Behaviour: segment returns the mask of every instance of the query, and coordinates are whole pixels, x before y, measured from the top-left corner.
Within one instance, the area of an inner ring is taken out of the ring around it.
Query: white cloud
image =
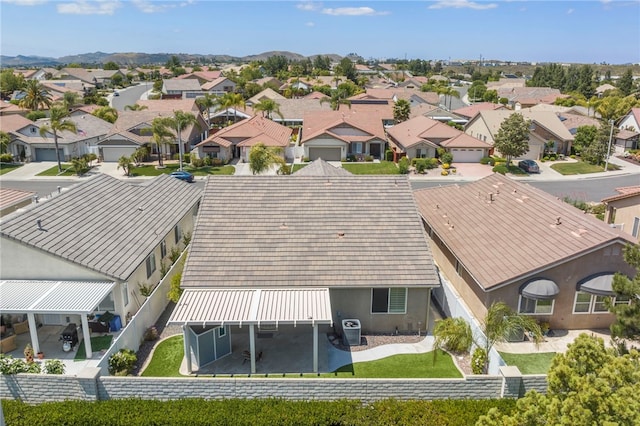
[[[57,5],[57,11],[62,14],[94,15],[113,15],[116,9],[120,8],[123,4],[118,0],[98,0],[92,1],[82,0],[78,0],[70,3],[61,3]]]
[[[307,11],[314,11],[319,10],[322,6],[322,4],[316,2],[307,1],[300,3],[296,4],[296,8],[300,10]]]
[[[576,10],[572,8],[571,8],[567,10],[567,14],[571,14]]]
[[[176,5],[171,3],[159,2],[153,2],[145,0],[132,0],[132,2],[138,9],[144,13],[160,13],[176,7]]]
[[[1,2],[14,4],[20,6],[33,6],[40,5],[46,3],[46,0],[1,0],[3,1]]]
[[[482,10],[498,8],[496,3],[479,3],[471,1],[465,0],[440,0],[427,8],[432,9],[437,9],[454,8],[458,9],[467,8],[477,10]]]
[[[386,15],[390,12],[378,11],[369,7],[345,7],[341,8],[326,8],[322,10],[323,15],[324,14],[335,16],[363,16]]]
[[[315,23],[313,22],[309,22],[305,23],[305,26],[310,27],[314,27],[315,25]]]

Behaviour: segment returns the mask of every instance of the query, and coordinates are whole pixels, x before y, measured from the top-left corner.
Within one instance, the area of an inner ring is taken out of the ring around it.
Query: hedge
[[[70,401],[32,405],[15,400],[2,401],[6,424],[16,426],[40,424],[73,426],[78,425],[124,425],[131,426],[169,424],[176,425],[345,425],[362,426],[375,424],[394,425],[422,425],[463,426],[474,424],[480,416],[486,414],[490,408],[496,407],[502,414],[509,414],[515,409],[515,399],[485,400],[456,400],[414,401],[382,400],[366,405],[354,400],[320,401],[291,401],[279,399],[237,399],[217,400],[187,399],[168,401],[128,399],[93,402],[83,401]]]

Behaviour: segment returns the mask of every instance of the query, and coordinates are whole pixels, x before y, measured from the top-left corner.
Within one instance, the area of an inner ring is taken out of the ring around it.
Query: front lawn
[[[551,165],[552,169],[563,175],[573,175],[595,173],[604,172],[604,167],[599,165],[593,165],[587,162],[581,161],[576,162],[558,163]],[[620,168],[614,164],[608,164],[608,170],[617,170]]]
[[[76,176],[76,175],[72,168],[72,165],[68,163],[63,163],[61,164],[63,172],[61,173],[58,172],[58,165],[54,166],[36,175],[38,176],[53,176],[51,177],[60,176]]]
[[[11,172],[11,171],[21,167],[21,166],[22,165],[18,164],[0,163],[0,175]]]
[[[358,175],[389,175],[400,174],[397,166],[394,162],[386,161],[382,161],[379,163],[342,163],[342,167],[346,170],[353,174]]]
[[[177,335],[168,338],[157,345],[154,350],[152,359],[141,375],[147,377],[180,377],[179,369],[184,356],[184,343],[182,335]]]
[[[179,170],[179,164],[165,164],[164,168],[157,169],[155,165],[144,165],[132,168],[130,176],[134,177],[147,176],[151,177],[158,176],[162,174],[168,174]],[[233,175],[235,172],[235,167],[228,165],[216,167],[212,166],[197,168],[192,167],[188,165],[183,166],[183,170],[190,172],[196,176],[219,175]]]
[[[309,164],[294,164],[292,169],[291,173],[294,173],[299,170],[307,166]]]
[[[526,354],[514,354],[499,352],[504,361],[509,365],[518,367],[522,374],[547,374],[548,371],[551,365],[552,360],[556,354],[555,352],[534,353]]]

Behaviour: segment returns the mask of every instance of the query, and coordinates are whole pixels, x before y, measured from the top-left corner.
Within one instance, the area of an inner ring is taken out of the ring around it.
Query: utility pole
[[[604,169],[605,173],[608,169],[608,166],[611,148],[614,120],[610,118],[609,122],[611,126],[610,133],[606,155],[605,167]]]

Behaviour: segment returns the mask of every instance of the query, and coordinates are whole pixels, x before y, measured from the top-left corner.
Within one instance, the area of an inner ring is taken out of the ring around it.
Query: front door
[[[377,159],[380,159],[381,157],[381,144],[377,143],[372,143],[369,148],[370,152],[370,155]]]

